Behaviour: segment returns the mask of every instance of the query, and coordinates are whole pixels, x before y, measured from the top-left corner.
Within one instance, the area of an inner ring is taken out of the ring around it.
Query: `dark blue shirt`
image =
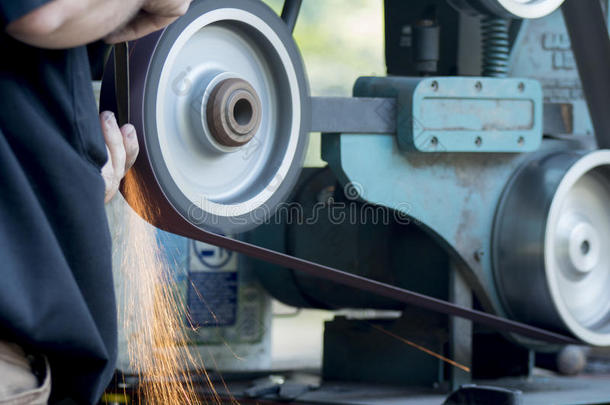
[[[95,104],[86,49],[82,47],[65,50],[46,50],[32,47],[13,39],[5,33],[6,25],[42,5],[49,0],[0,0],[0,153],[0,340],[16,341],[28,352],[44,354],[50,361],[52,375],[52,403],[70,399],[79,404],[95,403],[112,376],[116,358],[116,312],[111,269],[111,241],[104,209],[104,184],[99,170],[107,158]]]

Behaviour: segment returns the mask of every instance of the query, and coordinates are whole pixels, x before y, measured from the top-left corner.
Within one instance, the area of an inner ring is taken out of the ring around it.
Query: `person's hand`
[[[129,41],[142,37],[165,27],[187,12],[191,0],[146,0],[143,4],[140,10],[133,19],[126,24],[107,36],[104,41],[111,44]]]
[[[118,190],[121,180],[134,163],[137,157],[139,151],[139,147],[135,129],[133,125],[127,124],[119,128],[113,112],[105,111],[100,114],[100,121],[103,134],[105,139],[108,155],[108,160],[102,168],[101,173],[106,185],[105,196],[105,203],[108,203],[114,196]]]

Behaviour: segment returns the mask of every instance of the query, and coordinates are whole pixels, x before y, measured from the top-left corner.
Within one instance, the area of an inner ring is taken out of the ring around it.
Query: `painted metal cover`
[[[354,89],[355,96],[366,97],[397,97],[397,129],[398,143],[402,150],[432,153],[445,152],[529,152],[537,150],[541,144],[543,132],[543,99],[542,88],[536,80],[515,78],[445,77],[417,78],[387,77],[363,77],[358,80]]]

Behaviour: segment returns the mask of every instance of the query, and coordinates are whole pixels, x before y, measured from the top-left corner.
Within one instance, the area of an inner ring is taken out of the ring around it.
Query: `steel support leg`
[[[467,320],[455,317],[450,317],[449,332],[449,344],[451,359],[470,368],[472,363],[472,344],[473,340],[472,329],[472,322]],[[450,270],[450,300],[454,303],[463,307],[472,308],[472,291],[455,265],[451,263]],[[471,374],[456,367],[452,367],[450,375],[450,385],[452,391],[463,385],[471,382]]]

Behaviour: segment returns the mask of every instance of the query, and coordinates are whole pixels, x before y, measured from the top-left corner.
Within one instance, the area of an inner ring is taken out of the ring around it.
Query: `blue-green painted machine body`
[[[397,100],[397,134],[322,134],[322,156],[342,186],[350,183],[362,202],[401,212],[433,238],[460,271],[485,310],[504,315],[493,277],[492,258],[492,240],[494,217],[503,192],[512,175],[526,162],[557,150],[591,149],[595,147],[590,120],[569,46],[564,45],[567,37],[561,12],[557,12],[541,20],[524,21],[513,43],[508,78],[501,79],[461,76],[445,77],[362,77],[355,83],[353,95],[359,97],[391,97]],[[572,109],[569,118],[570,134],[554,134],[543,139],[543,103],[569,104]],[[264,226],[254,233],[254,242],[276,240],[268,246],[282,250],[282,237],[274,227]],[[418,277],[422,270],[418,265],[390,270]],[[329,251],[309,257],[323,262]],[[260,272],[267,281],[276,277],[274,272]],[[313,235],[309,245],[314,252],[319,242]],[[373,307],[364,300],[357,307]],[[276,234],[271,238],[262,237],[269,232]],[[516,213],[515,220],[525,220]],[[358,256],[357,248],[353,248],[352,254]],[[430,268],[426,271],[449,271]],[[302,277],[296,274],[297,283]]]
[[[322,151],[323,157],[343,184],[352,183],[363,201],[400,211],[427,230],[447,249],[487,310],[502,313],[494,288],[491,264],[491,245],[494,214],[505,185],[516,169],[529,155],[523,152],[535,152],[542,144],[542,90],[538,82],[532,80],[453,77],[419,78],[385,77],[380,78],[364,77],[355,82],[354,97],[397,97],[397,135],[361,134],[324,134]],[[545,143],[544,149],[561,146]]]
[[[494,283],[491,255],[494,216],[506,184],[519,166],[537,154],[507,153],[484,154],[480,153],[453,153],[441,152],[434,154],[402,151],[393,135],[334,134],[323,136],[323,156],[343,184],[352,183],[360,198],[366,202],[400,211],[412,218],[414,222],[426,230],[445,248],[473,289],[484,308],[493,312],[503,314]],[[571,144],[565,141],[546,140],[537,153],[548,153],[553,150],[569,148]],[[515,213],[515,220],[526,220],[519,217],[519,213]]]
[[[462,76],[418,77],[400,77],[400,64],[391,64],[394,76],[359,78],[352,93],[356,97],[383,97],[396,99],[396,134],[335,133],[322,135],[322,158],[329,164],[325,174],[305,171],[292,201],[306,214],[303,222],[278,218],[247,235],[248,240],[267,247],[443,299],[454,299],[452,275],[456,269],[476,297],[475,304],[492,313],[507,317],[494,277],[493,258],[494,223],[498,208],[511,178],[527,163],[557,151],[595,149],[591,123],[560,11],[540,20],[524,21],[512,42],[508,79],[480,78],[445,59],[440,61],[440,74],[449,75],[459,71]],[[254,268],[265,288],[279,300],[294,306],[335,309],[362,308],[405,310],[404,306],[318,280],[290,269],[281,269],[259,262]],[[353,371],[370,367],[371,359],[357,355],[379,337],[358,323],[342,320],[326,327],[323,375],[358,380],[376,380],[369,373]],[[479,360],[491,357],[482,348],[494,347],[494,356],[505,375],[511,361],[518,365],[518,373],[527,374],[533,365],[532,352],[522,346],[542,348],[520,339],[515,353],[505,349],[512,344],[477,330],[473,339],[479,339],[479,355],[474,351],[475,374],[481,369]],[[456,338],[452,324],[427,313],[430,324],[421,326],[407,309],[394,324],[400,334],[444,351]],[[366,207],[380,207],[398,215],[402,220],[383,225],[339,223],[329,219],[327,212],[341,203],[344,210],[355,205],[360,212]],[[426,363],[428,373],[424,378],[411,368],[410,373],[400,367],[404,364],[420,364],[433,360],[417,359],[410,353],[401,353],[400,357],[379,366],[380,381],[440,381],[443,377],[433,378],[436,365]],[[561,124],[546,132],[544,113],[549,105],[559,106]],[[416,333],[422,330],[432,336],[441,330],[441,338],[427,341]],[[515,221],[529,221],[519,212],[509,213]],[[306,223],[312,211],[317,214],[318,221]],[[475,46],[465,60],[480,51]],[[498,375],[483,366],[485,375]],[[352,357],[339,355],[347,350]],[[493,342],[485,345],[481,339]]]

